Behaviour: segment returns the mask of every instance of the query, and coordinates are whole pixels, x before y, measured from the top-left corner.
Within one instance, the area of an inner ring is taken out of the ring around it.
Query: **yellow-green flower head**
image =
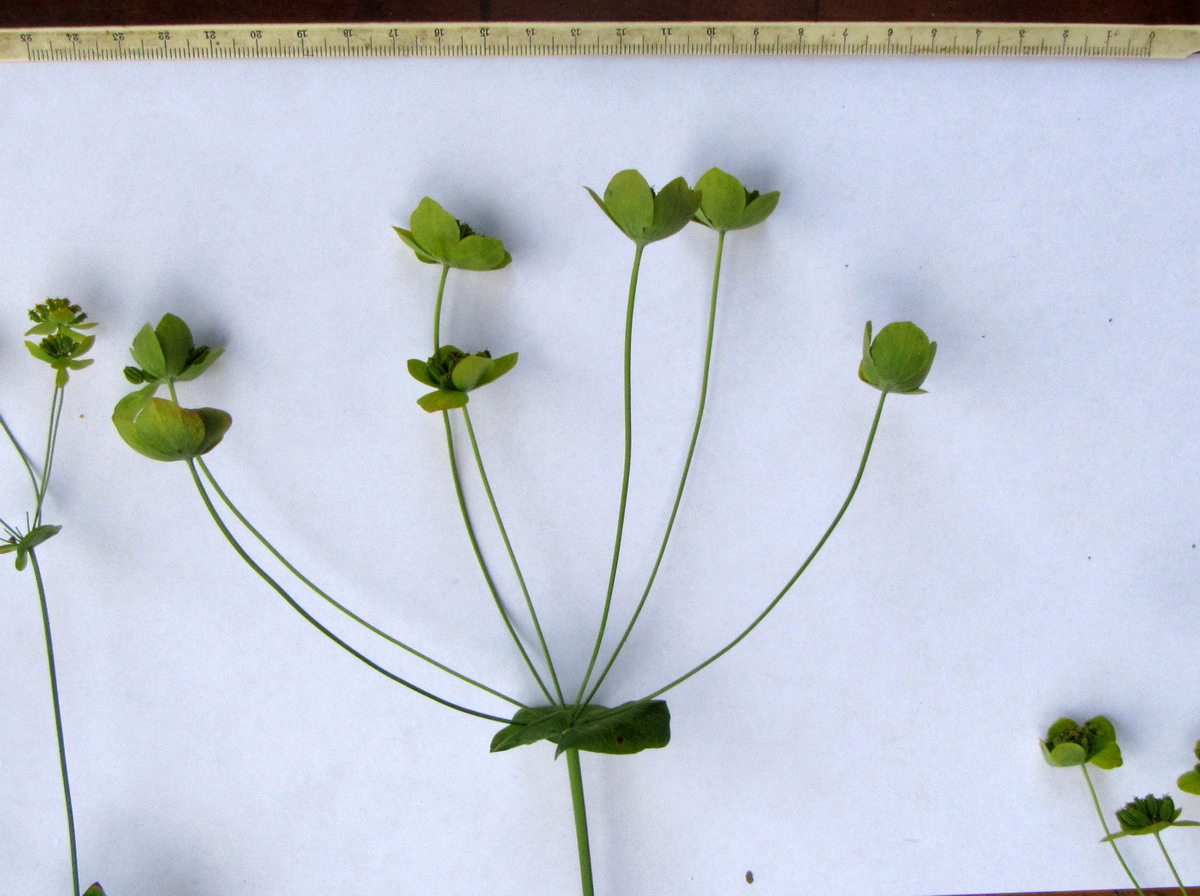
[[[1045,740],[1040,743],[1044,757],[1050,766],[1063,767],[1083,765],[1088,762],[1102,769],[1112,769],[1120,766],[1123,761],[1113,725],[1106,717],[1096,716],[1081,725],[1068,718],[1059,719],[1049,728]]]
[[[53,333],[44,337],[37,345],[26,340],[25,345],[32,356],[48,364],[57,371],[56,385],[61,388],[67,384],[69,377],[68,370],[79,370],[93,364],[93,359],[82,359],[82,355],[92,348],[95,340],[94,336],[83,336],[69,331]]]
[[[872,323],[867,321],[864,334],[863,355],[858,374],[860,379],[885,393],[922,394],[926,391],[920,388],[931,368],[936,353],[937,343],[930,341],[922,329],[910,322],[897,322],[886,325],[872,340]]]
[[[171,401],[153,397],[156,386],[152,384],[125,396],[115,407],[112,420],[123,440],[132,448],[145,456],[162,461],[190,460],[211,451],[222,439],[232,422],[230,415],[222,410],[210,408],[191,409],[182,407]]]
[[[464,270],[485,271],[503,268],[511,262],[511,257],[500,240],[475,233],[468,224],[457,220],[429,197],[424,197],[410,216],[410,229],[393,228],[402,241],[411,248],[419,261]]]
[[[78,330],[94,328],[97,324],[85,322],[88,317],[77,304],[73,304],[67,298],[49,298],[44,302],[39,304],[29,311],[29,317],[35,324],[24,335],[48,335],[58,333],[79,336]]]
[[[127,379],[134,384],[156,384],[193,380],[206,370],[223,352],[222,348],[212,349],[205,345],[196,346],[190,329],[183,320],[172,314],[165,314],[154,329],[145,324],[132,341],[131,354],[138,367],[125,367],[124,373]]]
[[[780,195],[778,191],[763,194],[746,189],[738,179],[717,168],[712,168],[697,181],[695,188],[700,194],[700,204],[694,218],[697,222],[721,233],[731,230],[748,228],[762,222],[774,211]]]
[[[606,189],[602,200],[590,187],[585,189],[615,225],[640,247],[675,234],[690,222],[700,205],[700,194],[690,189],[682,177],[674,179],[659,191],[653,190],[643,176],[635,170],[626,170],[615,174]]]
[[[427,412],[463,407],[468,401],[468,392],[495,380],[513,368],[518,361],[518,353],[513,353],[493,359],[487,350],[468,355],[450,344],[439,348],[435,354],[425,362],[411,358],[407,364],[410,374],[418,381],[435,389],[416,401]]]
[[[1131,800],[1115,813],[1122,832],[1110,835],[1102,840],[1112,840],[1122,836],[1136,836],[1154,834],[1170,826],[1199,826],[1200,822],[1177,820],[1183,809],[1175,807],[1172,797],[1168,795],[1161,797],[1149,795]]]

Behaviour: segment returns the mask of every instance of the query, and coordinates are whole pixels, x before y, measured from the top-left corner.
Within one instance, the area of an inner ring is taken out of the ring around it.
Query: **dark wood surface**
[[[0,0],[0,28],[38,27],[296,22],[513,21],[964,21],[1159,24],[1200,24],[1200,0],[889,0],[658,0],[652,4],[641,0],[339,0],[89,0]]]

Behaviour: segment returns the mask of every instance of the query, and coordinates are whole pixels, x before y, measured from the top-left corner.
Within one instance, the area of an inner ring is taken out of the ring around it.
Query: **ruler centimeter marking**
[[[711,55],[1018,56],[1139,58],[1182,58],[1200,51],[1200,26],[1091,25],[1087,24],[777,22],[535,23],[419,23],[283,24],[0,30],[0,61],[60,61],[293,58],[608,56],[698,56]]]

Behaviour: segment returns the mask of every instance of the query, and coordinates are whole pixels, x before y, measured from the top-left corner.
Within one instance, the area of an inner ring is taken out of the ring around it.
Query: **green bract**
[[[1192,771],[1186,772],[1178,778],[1177,785],[1182,790],[1188,793],[1200,795],[1200,764],[1197,764]],[[1194,749],[1194,753],[1197,759],[1200,760],[1200,741],[1197,741]]]
[[[1058,767],[1078,766],[1089,762],[1103,769],[1114,769],[1122,764],[1121,752],[1117,742],[1114,726],[1106,717],[1097,716],[1080,725],[1070,718],[1059,719],[1049,729],[1045,739],[1041,744],[1044,757],[1050,765]]]
[[[37,345],[26,340],[25,345],[32,356],[47,363],[57,371],[56,385],[60,387],[65,386],[69,378],[68,370],[78,370],[93,364],[93,359],[80,359],[92,346],[95,340],[95,336],[81,336],[70,331],[53,333],[44,337]]]
[[[872,323],[867,321],[864,334],[863,357],[859,367],[859,378],[881,391],[905,394],[922,394],[926,391],[920,388],[931,368],[936,352],[937,342],[930,342],[923,330],[910,322],[897,322],[887,325],[872,339]]]
[[[420,261],[464,270],[483,271],[500,269],[511,263],[511,257],[500,240],[475,233],[468,225],[457,220],[432,199],[424,197],[410,216],[410,230],[394,227],[397,234],[413,251]]]
[[[221,410],[210,408],[191,409],[182,407],[171,401],[153,397],[155,386],[151,385],[126,396],[117,403],[112,416],[113,422],[124,441],[136,451],[155,460],[166,461],[189,460],[208,452],[220,442],[232,422],[229,414]]]
[[[48,298],[45,302],[37,305],[29,311],[29,317],[36,324],[28,330],[25,335],[48,335],[56,333],[80,336],[77,330],[94,328],[96,323],[85,323],[87,316],[78,305],[71,303],[67,298]]]
[[[223,349],[211,349],[206,345],[196,346],[188,325],[177,316],[168,313],[163,316],[157,326],[152,329],[149,324],[144,325],[132,341],[131,354],[138,367],[125,367],[125,377],[134,384],[154,384],[193,380],[206,370],[222,353]]]
[[[58,533],[62,527],[58,525],[39,525],[22,535],[9,527],[10,535],[8,539],[0,542],[0,554],[15,552],[15,568],[19,571],[24,569],[27,563],[29,551],[46,541]]]
[[[407,362],[408,370],[413,378],[426,385],[434,387],[436,391],[423,396],[416,401],[424,409],[430,412],[461,407],[468,403],[468,392],[495,380],[513,368],[517,362],[518,353],[513,353],[493,359],[487,350],[468,355],[450,344],[439,348],[435,354],[425,362],[413,358]]]
[[[634,170],[625,170],[614,176],[606,189],[602,200],[591,188],[586,188],[591,196],[612,221],[632,240],[640,246],[666,238],[681,230],[692,219],[700,205],[700,194],[690,189],[682,177],[673,180],[656,193],[641,174]]]
[[[1176,821],[1183,810],[1175,807],[1171,796],[1156,797],[1149,795],[1131,800],[1115,814],[1122,831],[1103,838],[1101,842],[1113,840],[1123,836],[1134,836],[1154,834],[1170,826],[1200,826],[1200,822],[1190,821]]]
[[[693,219],[719,232],[747,228],[762,222],[774,211],[779,198],[779,191],[762,194],[756,191],[747,190],[738,179],[717,168],[712,168],[697,181],[695,188],[700,194],[700,205]]]

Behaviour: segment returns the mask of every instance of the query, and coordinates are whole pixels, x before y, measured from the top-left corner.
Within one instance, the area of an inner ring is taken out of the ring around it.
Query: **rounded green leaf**
[[[1083,747],[1077,744],[1069,743],[1058,744],[1051,747],[1043,743],[1042,748],[1045,759],[1051,765],[1057,767],[1066,767],[1082,765],[1087,761],[1086,753]]]
[[[492,360],[491,365],[476,385],[476,388],[487,384],[496,380],[508,372],[516,365],[518,358],[518,353],[514,352]]]
[[[715,167],[704,174],[695,184],[695,188],[700,194],[700,205],[696,215],[698,221],[718,231],[726,231],[736,228],[746,206],[746,189],[738,179]]]
[[[443,411],[465,406],[469,399],[465,392],[443,389],[439,389],[417,399],[418,405],[428,412]]]
[[[425,196],[411,215],[410,226],[413,240],[432,258],[443,263],[449,263],[451,252],[460,241],[460,231],[459,222],[435,201]]]
[[[190,329],[184,321],[173,314],[168,313],[163,315],[154,332],[157,341],[161,349],[167,378],[177,378],[184,370],[195,347]]]
[[[655,196],[646,179],[637,170],[627,169],[614,175],[605,190],[603,202],[599,199],[593,191],[589,191],[615,224],[635,242],[642,240],[645,233],[654,224]]]
[[[1185,773],[1178,778],[1177,785],[1183,791],[1191,794],[1200,795],[1200,771],[1193,770]]]
[[[743,212],[735,229],[744,229],[757,225],[767,218],[777,207],[780,195],[779,191],[773,191],[758,196],[750,201]]]
[[[233,420],[226,412],[210,408],[191,409],[183,408],[170,401],[153,397],[153,385],[126,396],[116,404],[112,419],[123,440],[132,448],[147,457],[166,462],[191,459],[208,452],[220,442]]]
[[[403,242],[411,248],[419,261],[430,264],[438,264],[439,262],[423,249],[416,241],[410,231],[397,227],[392,227]]]
[[[429,375],[427,363],[418,359],[410,359],[406,362],[408,371],[413,378],[422,383],[431,387],[437,387],[437,382]]]
[[[652,242],[664,239],[678,232],[692,220],[700,204],[700,194],[690,189],[683,178],[679,177],[671,181],[654,196],[654,211],[652,227],[644,235],[644,242]]]
[[[462,239],[449,253],[448,262],[451,267],[464,270],[485,271],[501,269],[511,262],[511,256],[505,249],[501,240],[477,234],[471,234]]]
[[[897,322],[886,325],[872,340],[872,324],[867,322],[864,334],[863,357],[859,367],[859,378],[882,391],[904,394],[920,394],[925,391],[920,389],[932,365],[936,352],[936,343],[930,341],[921,329],[910,322]]]
[[[494,363],[492,359],[481,354],[471,354],[464,357],[456,363],[451,372],[451,380],[455,388],[464,392],[474,389],[488,372]]]
[[[131,349],[131,354],[137,366],[156,379],[166,378],[166,360],[161,346],[155,332],[150,325],[146,323],[134,337]]]

